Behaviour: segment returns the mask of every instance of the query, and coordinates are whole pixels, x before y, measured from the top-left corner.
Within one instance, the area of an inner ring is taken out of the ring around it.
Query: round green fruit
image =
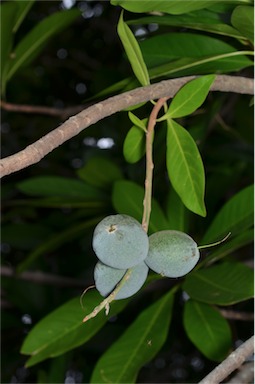
[[[94,273],[94,277],[96,288],[102,296],[107,297],[111,293],[127,271],[127,270],[116,269],[108,266],[104,264],[99,261],[95,267]],[[147,265],[143,261],[140,264],[132,268],[131,274],[127,280],[123,285],[120,290],[116,295],[115,300],[118,300],[130,297],[131,296],[138,292],[143,285],[147,277],[149,269]]]
[[[116,214],[118,215],[112,215],[105,218],[97,225],[94,231],[92,244],[94,251],[101,262],[114,268],[123,269],[129,269],[138,264],[145,259],[148,253],[149,246],[149,242],[147,234],[143,229],[140,223],[130,216]]]
[[[190,272],[194,268],[198,261],[200,256],[197,245],[191,237],[183,232],[171,230],[167,230],[163,231],[160,231],[153,234],[149,237],[149,252],[145,262],[152,270],[164,276],[175,278],[183,276]]]

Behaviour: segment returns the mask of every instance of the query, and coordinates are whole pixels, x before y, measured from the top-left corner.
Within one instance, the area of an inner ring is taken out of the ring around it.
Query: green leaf
[[[218,311],[207,304],[201,303],[193,300],[189,300],[185,303],[184,310],[183,321],[185,330],[189,338],[193,343],[209,360],[220,361],[224,359],[230,351],[232,344],[231,330],[229,324]]]
[[[174,296],[172,292],[169,292],[160,299],[143,311],[124,333],[106,352],[99,360],[95,368],[90,383],[135,383],[140,368],[154,357],[163,345],[166,339],[172,314],[172,309]]]
[[[119,21],[117,30],[120,38],[124,47],[126,53],[132,68],[135,75],[139,81],[143,86],[149,85],[150,83],[148,72],[138,43],[131,30],[128,26],[123,19],[123,13],[122,11]]]
[[[22,22],[32,6],[35,1],[36,0],[31,0],[25,1],[27,0],[21,0],[23,1],[16,0],[15,2],[18,6],[18,11],[13,29],[13,33],[16,33]]]
[[[82,324],[82,319],[89,313],[102,301],[102,297],[95,291],[88,291],[83,300],[86,311],[84,313],[80,303],[79,298],[72,299],[52,312],[44,318],[37,324],[33,328],[26,337],[21,348],[21,353],[27,355],[32,355],[26,364],[26,368],[34,365],[48,358],[58,356],[70,350],[83,344],[98,332],[103,326],[107,322],[108,318],[102,310],[94,319]],[[122,300],[111,303],[110,316],[113,316],[120,312],[126,305],[129,300]]]
[[[168,229],[174,230],[178,230],[187,233],[188,231],[188,211],[185,206],[176,192],[173,188],[171,188],[167,196],[166,205],[166,212],[169,224],[169,228]]]
[[[13,31],[14,21],[18,12],[18,7],[17,3],[13,2],[9,2],[1,4],[0,8],[1,14],[1,42],[0,46],[1,64],[1,92],[3,96],[5,94],[6,76],[8,69],[9,60],[11,52],[13,40]]]
[[[71,241],[83,235],[86,230],[90,229],[95,227],[95,226],[103,217],[100,216],[83,222],[73,226],[59,233],[55,232],[52,236],[48,238],[48,237],[29,253],[23,261],[19,263],[15,270],[20,273],[27,269],[41,256],[53,251],[58,248]]]
[[[250,6],[241,5],[237,7],[236,7],[233,12],[231,18],[231,22],[234,27],[238,30],[247,38],[253,43],[254,41],[254,7]]]
[[[161,0],[138,0],[134,1],[126,0],[111,0],[111,4],[117,6],[117,5],[121,6],[125,9],[136,13],[156,11],[164,12],[172,14],[181,14],[189,12],[198,9],[206,8],[212,4],[211,0],[185,0],[184,2],[179,0],[173,0],[169,1]],[[214,0],[214,4],[222,1],[220,0]]]
[[[3,225],[1,233],[1,240],[3,243],[7,243],[12,247],[16,247],[20,249],[30,250],[44,240],[51,234],[51,230],[44,225],[37,223],[30,224],[18,222],[14,224]]]
[[[10,62],[10,63],[7,75],[7,79],[10,80],[12,76],[16,73],[19,68],[34,59],[37,54],[43,49],[44,45],[52,36],[68,26],[71,23],[80,15],[80,11],[76,9],[71,9],[73,10],[68,10],[54,13],[36,25],[22,40],[15,48],[13,56],[14,57]]]
[[[169,178],[173,187],[180,197],[186,207],[193,212],[202,216],[206,216],[206,211],[204,203],[205,178],[203,164],[201,157],[196,144],[190,134],[181,126],[173,120],[169,119],[167,121],[167,167]]]
[[[112,200],[114,207],[118,213],[127,214],[135,218],[140,222],[142,221],[143,209],[144,190],[142,187],[131,181],[126,180],[122,180],[116,182],[113,189]],[[149,226],[149,232],[152,233],[159,231],[159,230],[168,229],[169,225],[167,220],[160,206],[156,200],[152,198],[152,205],[151,216]]]
[[[222,15],[214,13],[205,9],[191,12],[186,14],[178,15],[170,15],[152,16],[144,17],[128,21],[128,25],[145,24],[149,24],[154,23],[159,25],[174,26],[198,30],[227,36],[232,37],[237,39],[241,39],[242,35],[235,29],[229,25],[222,22]]]
[[[123,148],[123,154],[125,158],[126,161],[133,164],[134,163],[138,162],[144,155],[146,151],[146,141],[145,132],[140,128],[136,126],[132,126],[130,130],[128,132],[124,141]],[[143,119],[144,122],[149,120],[147,119]]]
[[[177,59],[193,59],[207,59],[211,57],[216,57],[222,55],[239,52],[234,47],[220,39],[202,34],[183,32],[173,32],[154,36],[139,42],[144,59],[148,68],[152,68],[164,64],[168,64]]]
[[[204,236],[201,244],[209,244],[209,243],[222,238],[231,232],[232,237],[244,231],[253,225],[253,215],[254,209],[253,204],[254,190],[254,186],[252,185],[245,188],[232,197],[221,209],[215,217]]]
[[[166,114],[173,118],[177,118],[186,116],[192,113],[196,110],[202,105],[206,98],[209,92],[211,86],[215,79],[215,75],[207,75],[193,80],[184,85],[177,93],[174,97]]]
[[[187,276],[183,285],[183,290],[186,291],[191,298],[209,304],[226,305],[230,305],[249,299],[253,297],[253,270],[241,263],[224,262],[224,263],[206,269],[194,271]]]
[[[21,182],[16,185],[19,190],[24,193],[31,196],[47,196],[68,197],[86,199],[96,199],[103,196],[101,191],[89,185],[82,181],[74,179],[62,177],[54,176],[39,176],[27,179]]]
[[[118,165],[109,159],[108,158],[100,157],[95,156],[90,159],[85,165],[77,171],[77,175],[83,180],[90,184],[90,185],[104,189],[109,189],[113,182],[123,177],[122,173]]]
[[[148,119],[144,119],[142,120],[140,119],[135,115],[131,112],[129,110],[128,115],[128,116],[132,123],[136,126],[140,128],[145,132],[147,131],[147,123]]]

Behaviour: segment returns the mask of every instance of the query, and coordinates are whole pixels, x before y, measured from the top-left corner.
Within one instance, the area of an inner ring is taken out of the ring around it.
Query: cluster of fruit
[[[130,216],[117,214],[106,217],[97,225],[94,231],[92,246],[99,260],[95,267],[94,274],[95,285],[100,294],[105,297],[111,293],[124,276],[128,269],[131,269],[131,273],[128,279],[118,292],[115,299],[123,299],[132,296],[143,286],[148,274],[149,268],[155,272],[167,277],[175,278],[183,276],[192,270],[199,260],[199,251],[197,245],[193,239],[183,232],[171,230],[166,230],[157,232],[148,237],[147,233],[143,229],[140,223]]]

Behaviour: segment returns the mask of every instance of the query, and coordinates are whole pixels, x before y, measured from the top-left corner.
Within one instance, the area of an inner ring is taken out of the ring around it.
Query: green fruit
[[[96,288],[102,296],[107,297],[114,289],[123,277],[127,270],[116,269],[108,266],[104,264],[99,261],[95,267],[94,273],[94,277]],[[140,264],[132,268],[131,274],[123,286],[117,294],[115,300],[127,298],[133,295],[140,290],[145,281],[147,277],[149,268],[143,261]]]
[[[164,276],[175,278],[183,276],[190,272],[194,268],[198,261],[200,256],[197,245],[191,237],[183,232],[171,230],[167,230],[154,233],[149,238],[149,252],[145,262],[152,270]]]
[[[94,231],[92,245],[95,252],[100,261],[105,264],[114,268],[123,269],[129,269],[138,264],[145,259],[148,253],[149,245],[148,237],[146,233],[139,222],[130,216],[117,214],[119,215],[112,215],[105,218],[97,225]]]

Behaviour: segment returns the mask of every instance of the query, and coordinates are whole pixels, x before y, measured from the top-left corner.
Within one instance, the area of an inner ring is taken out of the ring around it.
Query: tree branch
[[[23,150],[13,155],[6,157],[0,161],[1,177],[12,173],[18,171],[38,162],[49,153],[62,144],[71,138],[79,134],[81,131],[104,118],[131,106],[147,101],[164,97],[173,97],[178,90],[186,83],[197,76],[190,76],[176,79],[165,80],[149,86],[137,88],[133,90],[114,96],[87,108],[76,115],[71,117],[60,126],[49,133]],[[210,91],[230,92],[253,95],[253,79],[223,75],[218,75]]]
[[[220,383],[227,377],[235,370],[240,367],[249,356],[253,353],[254,349],[254,336],[253,336],[245,342],[234,351],[220,364],[201,381],[200,380],[199,384],[216,384]]]

